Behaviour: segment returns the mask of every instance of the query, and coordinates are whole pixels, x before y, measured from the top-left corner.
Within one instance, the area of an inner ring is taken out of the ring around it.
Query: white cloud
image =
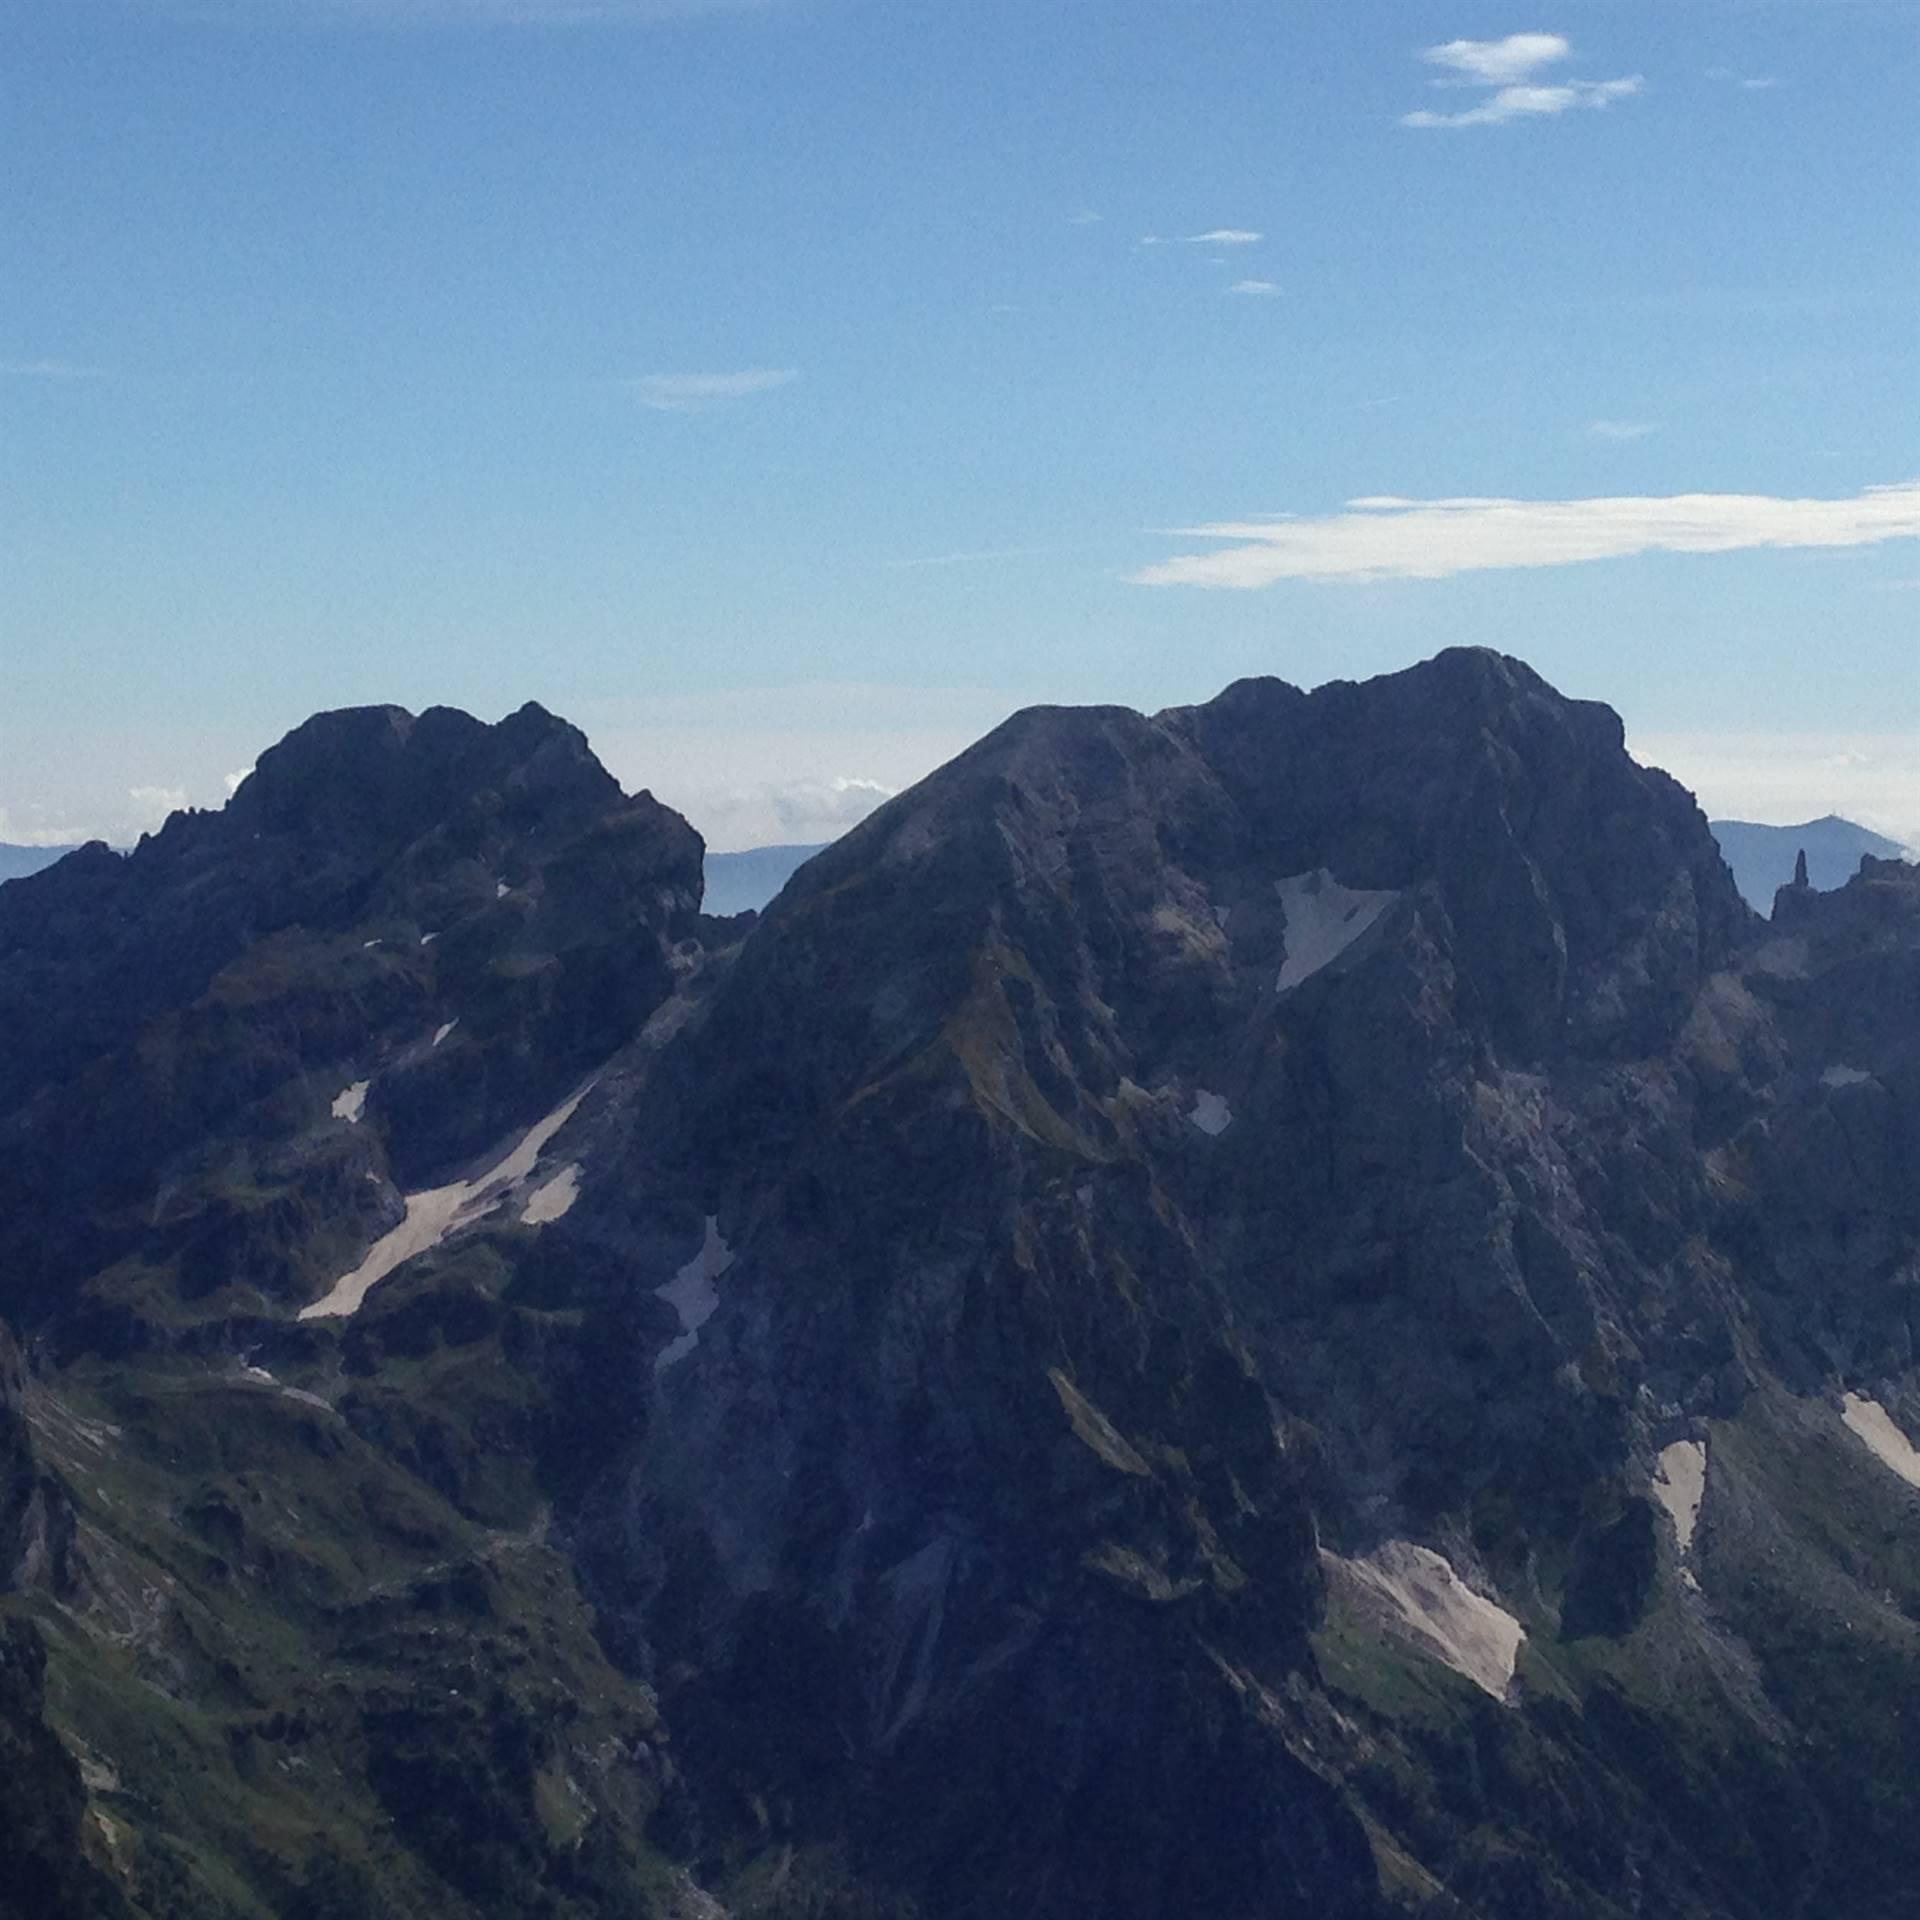
[[[1455,128],[1506,123],[1517,119],[1554,116],[1576,108],[1602,109],[1643,89],[1643,76],[1635,75],[1602,82],[1573,82],[1551,86],[1517,85],[1500,88],[1483,105],[1449,115],[1422,109],[1403,116],[1402,125],[1415,128]]]
[[[1241,279],[1228,288],[1231,294],[1255,297],[1276,297],[1283,291],[1277,283],[1261,279]]]
[[[1456,40],[1424,49],[1420,57],[1429,64],[1441,67],[1459,77],[1448,84],[1510,85],[1531,77],[1542,67],[1570,57],[1570,43],[1559,34],[1519,33],[1495,41]]]
[[[1668,770],[1695,793],[1710,816],[1794,825],[1832,812],[1869,827],[1909,847],[1920,848],[1920,742],[1912,733],[1846,734],[1823,732],[1635,732],[1627,742],[1636,759]]]
[[[814,683],[706,694],[576,702],[572,718],[586,729],[601,760],[630,791],[644,787],[688,817],[715,851],[828,838],[861,817],[884,793],[907,787],[964,749],[1026,701],[1052,689],[910,688],[860,683]]]
[[[1743,79],[1738,83],[1743,91],[1768,91],[1776,89],[1782,84],[1776,76],[1756,76]]]
[[[1652,424],[1644,422],[1598,419],[1591,422],[1588,428],[1589,435],[1600,439],[1618,442],[1628,442],[1644,438],[1654,433],[1656,429]]]
[[[720,373],[654,373],[620,383],[647,407],[655,410],[686,413],[700,411],[784,386],[798,377],[796,369],[751,369]]]
[[[129,788],[127,824],[137,832],[157,830],[171,814],[185,809],[191,804],[186,789],[147,785]]]
[[[1571,57],[1570,42],[1558,34],[1522,33],[1491,41],[1456,40],[1424,49],[1420,59],[1445,70],[1445,77],[1431,83],[1440,88],[1482,87],[1490,90],[1479,104],[1453,113],[1420,108],[1403,116],[1402,125],[1416,128],[1459,128],[1558,115],[1574,109],[1603,109],[1642,90],[1643,76],[1635,75],[1600,81],[1576,80],[1543,82],[1542,71]]]
[[[0,843],[17,846],[46,847],[68,846],[78,844],[89,836],[68,826],[29,825],[15,818],[8,807],[0,804]],[[44,813],[44,808],[29,809],[36,814]]]
[[[696,796],[688,814],[714,849],[773,844],[813,844],[833,840],[863,820],[898,790],[890,784],[863,776],[838,775],[749,784],[730,789],[710,789]]]
[[[251,774],[254,768],[249,767],[230,772],[224,775],[223,780],[227,796],[231,797]]]
[[[106,369],[52,358],[24,361],[0,361],[0,376],[51,381],[79,381],[105,379]]]
[[[1768,548],[1855,547],[1920,536],[1920,481],[1869,488],[1847,499],[1796,499],[1734,494],[1699,494],[1540,501],[1494,498],[1415,500],[1389,496],[1353,499],[1340,514],[1308,517],[1277,516],[1179,529],[1182,535],[1232,543],[1217,552],[1178,556],[1130,575],[1133,584],[1252,589],[1287,580],[1358,583],[1397,579],[1437,579],[1471,571],[1549,566],[1657,552],[1704,554]]]
[[[1173,238],[1156,235],[1143,236],[1138,244],[1143,247],[1167,245],[1204,245],[1234,247],[1256,245],[1264,239],[1263,233],[1255,230],[1235,228],[1217,228]]]
[[[1082,209],[1068,216],[1067,224],[1078,226],[1085,226],[1102,223],[1103,216],[1097,212],[1089,209]]]

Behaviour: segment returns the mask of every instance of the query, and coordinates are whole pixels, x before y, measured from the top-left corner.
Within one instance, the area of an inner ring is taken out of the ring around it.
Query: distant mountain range
[[[23,877],[42,870],[73,850],[71,846],[24,846],[0,843],[0,882]]]
[[[1743,897],[1762,915],[1770,913],[1776,891],[1792,879],[1797,852],[1806,851],[1811,886],[1823,892],[1841,887],[1858,871],[1863,855],[1883,859],[1912,857],[1910,849],[1870,829],[1832,814],[1798,825],[1775,825],[1729,820],[1708,822]],[[720,917],[766,908],[801,866],[824,849],[823,845],[785,845],[706,855],[706,911]]]
[[[719,918],[763,909],[776,897],[797,869],[823,849],[821,844],[767,846],[726,853],[706,853],[704,911]]]
[[[1798,825],[1781,826],[1724,820],[1709,823],[1742,895],[1762,915],[1770,912],[1777,889],[1791,881],[1798,852],[1805,850],[1810,884],[1821,892],[1841,887],[1858,872],[1863,855],[1878,859],[1901,858],[1908,853],[1900,844],[1855,823],[1830,815]]]
[[[1852,822],[1830,815],[1795,827],[1736,821],[1709,822],[1743,897],[1760,913],[1769,913],[1776,890],[1792,878],[1797,852],[1806,850],[1811,884],[1819,891],[1841,887],[1858,869],[1861,857],[1898,858],[1909,853],[1899,843]],[[829,843],[766,846],[705,855],[705,912],[720,918],[765,909],[797,870]],[[66,846],[37,847],[0,844],[0,883],[40,871],[75,849]]]

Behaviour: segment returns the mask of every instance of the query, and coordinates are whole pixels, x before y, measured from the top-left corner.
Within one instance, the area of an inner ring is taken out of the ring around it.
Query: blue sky
[[[136,831],[181,798],[213,805],[253,753],[315,708],[382,699],[500,714],[532,696],[582,722],[620,775],[682,805],[719,845],[822,835],[1022,703],[1191,701],[1253,671],[1312,683],[1390,669],[1457,641],[1493,643],[1621,710],[1639,747],[1696,783],[1713,809],[1789,819],[1832,805],[1920,839],[1920,7],[1907,0],[1569,0],[1540,10],[1409,0],[1353,8],[1216,0],[782,0],[718,7],[521,0],[8,0],[0,31],[0,839]]]

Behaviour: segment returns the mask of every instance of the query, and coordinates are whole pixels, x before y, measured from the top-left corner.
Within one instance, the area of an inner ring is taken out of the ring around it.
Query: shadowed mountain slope
[[[34,1271],[35,1363],[17,1376],[11,1611],[46,1642],[44,1704],[20,1690],[19,1724],[53,1730],[81,1771],[44,1811],[136,1912],[1119,1917],[1673,1916],[1900,1915],[1920,1865],[1910,1698],[1920,1669],[1920,1411],[1907,1304],[1920,1259],[1920,878],[1892,862],[1753,916],[1689,796],[1624,753],[1618,721],[1497,655],[1466,650],[1361,686],[1246,681],[1192,710],[1023,713],[806,864],[750,932],[697,916],[698,842],[669,815],[605,792],[551,720],[533,752],[569,760],[468,868],[350,793],[234,816],[208,897],[282,903],[180,972],[161,1005],[106,1041],[149,1098],[176,1031],[210,1064],[125,1184],[65,1189],[74,1220]],[[273,1057],[284,1093],[234,1104],[226,1091],[320,968],[324,1016],[363,1035]],[[604,956],[610,985],[572,1021],[510,982]],[[496,819],[503,775],[476,742],[432,820]],[[509,1009],[473,1040],[480,1094],[422,1079],[495,990]],[[37,1143],[68,1072],[50,1034],[15,1139]],[[398,943],[407,971],[394,1009],[358,982],[367,939]],[[24,920],[9,887],[0,924],[30,954],[57,938],[56,895]],[[523,885],[559,913],[573,945],[503,911]],[[235,967],[268,1012],[212,1016]],[[249,1234],[169,1239],[211,1209]]]

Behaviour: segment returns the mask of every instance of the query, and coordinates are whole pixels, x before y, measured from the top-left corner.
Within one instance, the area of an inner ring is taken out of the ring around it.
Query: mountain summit
[[[4,1084],[6,1300],[33,1353],[4,1377],[15,1652],[0,1731],[73,1762],[37,1776],[36,1860],[112,1914],[1121,1916],[1748,1916],[1901,1913],[1920,1863],[1906,1699],[1920,1675],[1920,1403],[1906,1305],[1920,1251],[1920,876],[1888,862],[1758,919],[1685,791],[1626,755],[1617,719],[1500,656],[1469,649],[1357,686],[1243,681],[1199,708],[1024,712],[806,864],[756,923],[700,918],[698,838],[649,799],[627,800],[549,716],[328,715],[267,756],[224,814],[180,821],[111,872],[87,854],[0,895],[0,977],[37,981],[35,1063]],[[101,956],[55,964],[108,902]]]

